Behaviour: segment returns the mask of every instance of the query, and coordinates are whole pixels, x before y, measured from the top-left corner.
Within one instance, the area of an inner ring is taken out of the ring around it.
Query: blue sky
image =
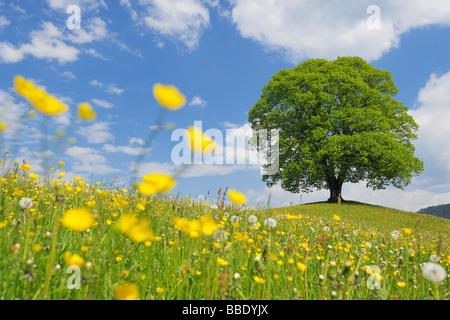
[[[219,129],[226,135],[226,129],[248,130],[247,112],[257,101],[263,87],[278,70],[292,67],[310,58],[334,59],[339,56],[360,56],[377,68],[389,70],[399,90],[398,99],[408,106],[420,128],[415,154],[425,162],[425,171],[404,190],[392,188],[376,191],[366,188],[364,182],[344,185],[343,196],[347,199],[415,211],[423,207],[450,202],[450,128],[450,40],[450,4],[445,1],[347,1],[343,4],[337,1],[253,0],[130,0],[112,1],[75,0],[48,0],[44,1],[0,1],[0,103],[2,121],[9,123],[9,133],[5,133],[6,150],[15,151],[14,157],[18,160],[25,159],[38,170],[43,167],[39,153],[42,116],[19,122],[20,116],[32,108],[13,91],[13,77],[19,74],[35,82],[70,106],[69,113],[50,119],[48,133],[52,134],[59,128],[66,130],[76,119],[76,106],[82,102],[89,102],[98,114],[96,121],[80,123],[72,134],[77,142],[57,153],[50,148],[52,159],[64,160],[67,180],[78,174],[92,182],[116,179],[118,185],[129,184],[132,164],[156,118],[159,107],[153,97],[152,88],[155,83],[174,84],[187,97],[187,104],[180,110],[167,112],[165,122],[173,122],[177,128],[185,128],[201,120],[203,129]],[[194,196],[210,194],[213,199],[219,188],[235,188],[245,193],[249,204],[265,203],[271,194],[271,205],[276,206],[326,200],[329,192],[325,190],[300,195],[284,192],[279,185],[270,189],[262,182],[259,169],[249,163],[229,165],[193,165],[180,180],[172,193]],[[141,173],[156,172],[173,173],[176,167],[171,160],[171,151],[178,141],[171,141],[171,132],[166,130],[158,135],[141,167]],[[69,29],[66,23],[71,14],[65,11],[71,5],[77,5],[81,11],[81,30]],[[367,9],[373,4],[377,6],[375,11]]]

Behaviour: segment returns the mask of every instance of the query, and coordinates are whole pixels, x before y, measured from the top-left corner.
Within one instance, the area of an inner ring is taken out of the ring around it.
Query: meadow
[[[154,173],[139,177],[139,182],[125,189],[107,181],[87,183],[85,177],[78,176],[69,181],[63,179],[65,162],[59,161],[42,176],[34,172],[32,163],[16,163],[11,167],[4,158],[0,181],[0,299],[7,300],[61,299],[86,300],[134,299],[199,300],[247,300],[262,299],[281,300],[304,299],[324,300],[385,299],[449,300],[450,224],[446,219],[348,201],[336,204],[320,203],[274,208],[265,203],[246,207],[245,195],[233,189],[218,190],[216,199],[192,198],[170,192],[176,184],[176,178]],[[15,88],[38,110],[48,115],[63,112],[68,109],[32,85],[18,79]],[[165,108],[177,108],[185,102],[173,88],[155,89],[155,98]],[[203,152],[212,141],[190,128],[191,136],[200,136],[200,146],[192,144],[192,149]],[[79,117],[86,120],[94,118],[96,113],[85,103],[79,109]]]

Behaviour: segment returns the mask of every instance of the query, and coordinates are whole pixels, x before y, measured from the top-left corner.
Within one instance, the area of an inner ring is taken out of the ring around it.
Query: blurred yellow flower
[[[255,282],[261,284],[267,283],[265,282],[268,280],[259,277],[255,275],[254,278]]]
[[[228,194],[230,199],[234,204],[239,205],[243,204],[246,202],[246,198],[244,194],[233,189],[232,189],[228,191]]]
[[[28,176],[30,179],[34,180],[39,178],[39,175],[34,173],[30,173]]]
[[[60,165],[61,167],[65,165],[65,162],[63,161],[59,161],[58,165],[59,163],[59,167]]]
[[[25,172],[29,171],[32,167],[31,165],[23,164],[22,166],[22,170]]]
[[[91,106],[87,103],[80,103],[78,107],[78,113],[79,117],[85,120],[94,120],[96,117],[96,113],[92,110]]]
[[[68,106],[62,103],[54,97],[50,95],[45,91],[37,87],[30,81],[28,81],[21,76],[16,76],[15,78],[14,85],[17,92],[24,97],[27,98],[31,105],[46,115],[55,116],[63,112],[65,112],[69,109]]]
[[[411,235],[412,231],[410,228],[405,228],[404,230],[405,234],[409,235],[410,233]]]
[[[114,296],[116,300],[138,300],[140,296],[140,291],[138,286],[134,284],[130,283],[126,283],[119,286],[115,289]]]
[[[4,131],[7,127],[7,124],[4,122],[0,122],[0,132]]]
[[[126,213],[121,216],[115,225],[117,230],[125,234],[134,241],[138,242],[142,242],[147,241],[152,239],[154,235],[153,231],[150,226],[150,223],[147,218],[143,217],[138,218],[132,213]]]
[[[77,254],[73,254],[69,251],[66,251],[63,256],[64,260],[68,266],[77,266],[81,268],[86,264],[86,262],[82,257]]]
[[[145,195],[149,196],[155,193],[162,193],[167,192],[174,188],[176,184],[176,180],[171,177],[164,174],[153,173],[142,177],[144,182],[139,185],[139,192]]]
[[[334,220],[339,221],[340,219],[340,217],[339,216],[334,214],[333,217]]]
[[[184,106],[186,102],[185,96],[179,92],[178,88],[174,86],[169,85],[165,85],[157,83],[153,87],[153,94],[158,103],[162,106],[171,110],[176,110]]]
[[[156,290],[157,293],[162,293],[166,290],[163,288],[157,287]]]
[[[70,230],[80,232],[85,231],[93,226],[94,222],[95,222],[93,213],[88,208],[80,208],[70,209],[66,211],[62,219],[62,224]]]
[[[404,282],[397,282],[397,286],[401,288],[402,288],[406,286],[406,283]]]
[[[297,267],[300,271],[304,271],[306,269],[306,265],[300,262],[297,262]]]
[[[203,134],[201,130],[193,126],[192,126],[187,129],[188,141],[190,142],[190,146],[193,151],[202,152],[210,152],[214,151],[216,146],[215,145],[214,141],[209,137],[207,135]]]
[[[219,257],[217,259],[217,263],[222,266],[228,265],[229,264],[228,261],[225,260]]]

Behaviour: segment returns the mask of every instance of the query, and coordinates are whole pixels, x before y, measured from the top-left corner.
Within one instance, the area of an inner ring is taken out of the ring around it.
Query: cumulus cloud
[[[450,25],[450,3],[437,0],[424,1],[418,0],[404,0],[396,1],[382,0],[376,2],[377,7],[368,8],[375,3],[369,0],[334,1],[330,0],[310,1],[286,0],[277,1],[271,0],[231,0],[231,19],[242,36],[260,43],[267,51],[281,51],[292,63],[297,63],[306,58],[320,58],[333,59],[339,56],[360,56],[369,61],[378,59],[385,53],[399,45],[401,35],[409,30],[435,24]]]
[[[83,10],[89,11],[97,9],[100,7],[102,7],[106,9],[108,8],[104,0],[47,0],[47,2],[50,8],[56,10],[63,10],[65,11],[69,6],[73,5],[77,5]]]
[[[113,108],[114,106],[113,104],[104,100],[98,99],[91,99],[92,102],[96,105],[103,108],[108,109]]]
[[[63,35],[61,31],[50,22],[42,22],[40,30],[32,31],[30,34],[31,42],[16,46],[8,42],[0,42],[0,61],[7,63],[16,63],[22,61],[25,57],[30,55],[39,59],[56,60],[61,64],[76,61],[78,58],[79,50],[74,47],[67,45],[63,40]]]
[[[110,140],[114,140],[114,136],[112,134],[109,130],[109,123],[105,122],[98,122],[86,127],[81,128],[76,132],[80,135],[86,138],[88,143],[93,144],[104,143]]]
[[[2,15],[1,17],[0,15],[0,28],[7,26],[11,23],[10,22],[7,18],[7,17]]]
[[[112,173],[120,172],[121,171],[106,164],[106,157],[100,154],[98,150],[93,148],[88,148],[73,146],[66,150],[65,154],[69,156],[75,161],[72,165],[72,171],[79,173],[89,174],[104,175]]]
[[[149,150],[148,148],[144,148],[128,146],[114,146],[110,144],[106,144],[103,146],[103,150],[110,153],[124,153],[130,155],[134,155],[145,154],[150,151]]]

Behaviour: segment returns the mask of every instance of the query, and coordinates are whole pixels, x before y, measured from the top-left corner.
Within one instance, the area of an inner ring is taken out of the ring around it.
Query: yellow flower
[[[63,161],[59,161],[58,165],[59,163],[59,167],[60,165],[61,167],[65,165],[65,162]]]
[[[43,248],[42,244],[34,244],[32,250],[37,253],[39,253],[42,249]]]
[[[87,103],[80,103],[78,107],[78,113],[79,117],[85,120],[94,120],[96,117],[96,113],[92,110],[91,106]]]
[[[118,300],[138,300],[140,296],[140,291],[138,286],[134,284],[130,283],[125,283],[116,288],[114,295],[115,299]]]
[[[70,230],[80,232],[85,231],[94,225],[94,215],[89,209],[85,208],[77,208],[75,209],[70,209],[66,211],[62,219],[62,224]]]
[[[410,234],[412,233],[412,230],[408,228],[405,228],[404,230],[405,234],[409,235]]]
[[[162,106],[172,110],[176,110],[184,106],[186,102],[185,96],[179,92],[178,88],[174,86],[169,85],[165,85],[157,83],[153,87],[153,94],[158,103]]]
[[[157,287],[156,290],[157,293],[162,293],[166,290],[163,288]]]
[[[9,221],[5,220],[1,222],[0,223],[0,229],[4,228],[8,223],[8,222]]]
[[[261,284],[267,283],[265,282],[268,280],[259,277],[255,275],[254,278],[255,282]]]
[[[67,265],[70,266],[74,265],[79,267],[82,268],[86,263],[86,262],[82,257],[77,254],[71,255],[73,254],[69,251],[66,251],[63,256],[64,259]]]
[[[0,122],[0,132],[4,131],[7,127],[7,124],[4,122]]]
[[[29,171],[32,167],[31,165],[23,164],[22,166],[22,170],[25,172]]]
[[[199,221],[200,225],[200,229],[202,233],[208,236],[213,234],[216,229],[217,231],[218,227],[212,215],[206,215],[208,216],[204,216],[200,217]]]
[[[214,142],[211,138],[206,135],[202,133],[202,131],[197,128],[193,126],[192,126],[187,129],[188,137],[187,137],[190,142],[190,146],[193,151],[204,152],[210,152],[214,151],[216,147]]]
[[[228,261],[225,260],[219,257],[217,259],[217,263],[222,266],[228,265],[229,264]]]
[[[155,193],[162,193],[167,192],[174,188],[176,184],[176,180],[169,176],[163,174],[153,173],[142,177],[144,182],[139,185],[139,191],[143,194],[149,196]]]
[[[306,269],[306,265],[300,262],[297,262],[297,267],[300,271],[304,271]]]
[[[237,190],[232,189],[228,191],[228,194],[230,199],[234,204],[239,205],[244,204],[246,201],[245,195],[242,193],[235,191]]]
[[[402,288],[406,286],[406,283],[404,282],[397,282],[397,286],[401,288]]]
[[[27,98],[31,105],[43,113],[47,115],[54,116],[66,111],[69,109],[68,106],[60,102],[60,101],[43,90],[37,87],[30,81],[25,80],[22,76],[16,76],[14,85],[17,92],[26,98]]]
[[[39,175],[34,173],[30,173],[28,176],[30,179],[34,180],[39,178]]]
[[[116,229],[125,234],[129,237],[134,241],[139,242],[144,242],[152,239],[154,235],[153,231],[150,227],[150,222],[144,217],[137,218],[133,213],[127,213],[122,215],[119,219],[116,224]]]
[[[340,219],[340,217],[339,216],[334,214],[333,217],[334,220],[339,221]]]

